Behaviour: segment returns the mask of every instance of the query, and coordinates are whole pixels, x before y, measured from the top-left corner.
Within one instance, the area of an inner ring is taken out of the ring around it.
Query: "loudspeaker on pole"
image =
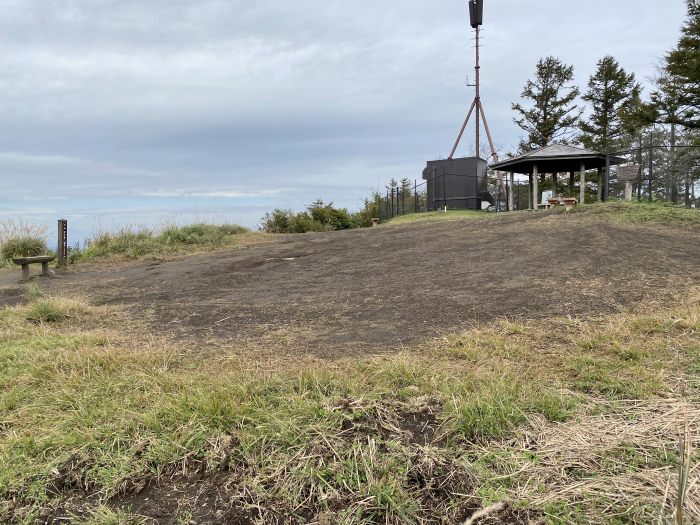
[[[476,28],[483,25],[483,0],[469,0],[469,6],[471,25],[472,28]]]

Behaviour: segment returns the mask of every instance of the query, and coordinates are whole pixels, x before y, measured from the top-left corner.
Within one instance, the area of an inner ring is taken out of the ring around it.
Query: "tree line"
[[[700,178],[698,163],[700,151],[686,146],[700,146],[700,5],[697,0],[687,0],[687,17],[681,29],[681,36],[675,47],[665,55],[650,92],[645,99],[643,90],[634,73],[626,71],[614,56],[605,56],[598,61],[596,70],[589,78],[586,91],[582,94],[574,82],[574,67],[551,55],[538,61],[533,79],[527,81],[521,94],[522,101],[511,105],[516,114],[514,121],[525,133],[519,146],[519,153],[543,147],[556,142],[581,146],[606,153],[616,153],[633,149],[638,149],[637,161],[647,163],[642,148],[651,145],[664,147],[656,150],[648,149],[652,164],[663,175],[653,182],[653,193],[678,204],[682,195],[688,207],[695,198],[695,184]],[[597,198],[601,199],[603,172],[598,170]],[[540,189],[548,189],[543,174]]]

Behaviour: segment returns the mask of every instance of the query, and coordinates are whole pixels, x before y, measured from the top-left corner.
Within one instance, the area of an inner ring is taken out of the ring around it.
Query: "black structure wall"
[[[487,161],[477,157],[468,157],[458,159],[429,161],[426,168],[423,172],[423,179],[427,181],[427,206],[429,211],[441,209],[446,206],[450,209],[467,209],[480,210],[482,206],[482,200],[486,195]]]

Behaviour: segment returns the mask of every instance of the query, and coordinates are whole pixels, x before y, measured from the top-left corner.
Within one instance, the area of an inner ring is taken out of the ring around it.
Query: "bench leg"
[[[42,274],[45,275],[49,275],[49,263],[47,262],[43,262],[42,265]]]
[[[30,269],[29,265],[22,265],[22,279],[25,281],[29,280],[30,274]]]

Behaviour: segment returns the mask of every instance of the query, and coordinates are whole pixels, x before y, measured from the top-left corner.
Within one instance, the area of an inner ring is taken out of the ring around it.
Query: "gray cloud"
[[[417,177],[425,160],[447,154],[472,94],[464,84],[473,67],[465,0],[396,0],[391,2],[314,0],[245,2],[232,0],[0,0],[0,27],[5,43],[0,59],[0,176],[5,210],[26,199],[123,199],[125,209],[133,196],[230,196],[234,207],[237,197],[274,196],[274,205],[298,207],[320,195],[354,207],[368,190],[390,177]],[[576,66],[578,83],[583,85],[600,57],[611,53],[643,80],[652,75],[658,59],[675,43],[684,12],[683,3],[648,0],[592,0],[588,2],[486,0],[486,25],[483,55],[484,101],[497,143],[506,149],[515,147],[519,137],[510,109],[539,57],[551,53]]]

